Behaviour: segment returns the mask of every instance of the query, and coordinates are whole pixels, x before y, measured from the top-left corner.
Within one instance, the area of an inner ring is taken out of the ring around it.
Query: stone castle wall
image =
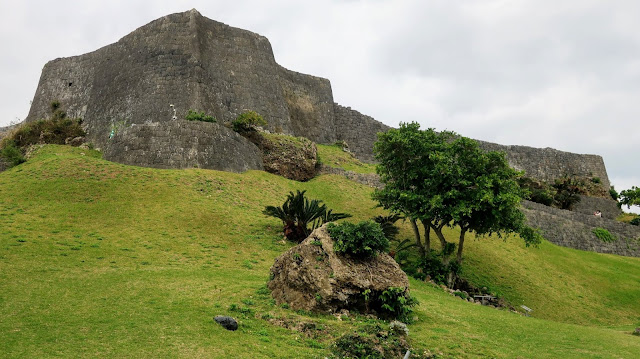
[[[335,104],[334,110],[336,121],[337,139],[346,142],[350,151],[358,158],[365,162],[370,162],[374,161],[372,149],[374,144],[377,139],[377,133],[386,131],[391,128],[375,120],[371,117],[363,114],[350,108]]]
[[[576,249],[627,256],[640,257],[640,227],[623,223],[610,219],[596,217],[592,214],[586,214],[558,209],[527,201],[523,201],[523,210],[530,226],[541,229],[542,235],[551,242],[558,245]],[[610,243],[604,243],[592,233],[595,228],[605,228],[618,239]]]
[[[174,104],[179,119],[183,119],[189,110],[204,111],[218,119],[219,123],[230,122],[247,109],[257,111],[268,121],[267,130],[308,138],[319,143],[333,143],[339,140],[345,141],[356,157],[367,162],[374,161],[372,149],[377,133],[390,127],[356,111],[334,103],[329,80],[287,70],[276,63],[270,43],[265,37],[211,20],[193,10],[162,17],[136,30],[115,43],[84,55],[53,60],[44,67],[27,121],[33,121],[50,116],[50,102],[57,99],[70,116],[83,118],[88,133],[87,140],[100,148],[108,148],[112,123],[125,122],[136,125],[172,122],[173,111],[169,105]],[[549,181],[564,175],[579,175],[589,177],[600,177],[604,188],[608,190],[609,182],[602,158],[590,155],[580,155],[549,149],[537,149],[520,146],[503,146],[484,142],[484,148],[505,150],[511,166],[525,171],[529,177]],[[152,159],[140,161],[154,163]]]
[[[501,151],[505,152],[509,164],[515,169],[524,171],[526,176],[536,179],[552,183],[555,179],[567,176],[574,176],[591,178],[596,177],[600,178],[603,188],[608,192],[610,184],[604,162],[601,156],[585,154],[578,154],[556,150],[549,148],[536,148],[524,146],[506,146],[482,141],[478,141],[481,148],[491,151]]]
[[[165,168],[200,168],[222,170],[232,172],[243,172],[249,170],[263,170],[262,153],[256,146],[245,138],[219,124],[194,121],[177,120],[176,121],[136,124],[125,128],[116,134],[103,150],[104,158],[111,161],[144,167]]]

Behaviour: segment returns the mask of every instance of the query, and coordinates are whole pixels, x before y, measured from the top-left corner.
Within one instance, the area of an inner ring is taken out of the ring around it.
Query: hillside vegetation
[[[264,205],[280,205],[289,191],[306,190],[309,197],[321,199],[333,210],[351,213],[355,222],[383,213],[370,198],[371,189],[338,176],[321,176],[303,184],[257,170],[239,174],[197,169],[161,170],[127,166],[104,161],[96,151],[53,145],[44,147],[27,162],[0,174],[0,352],[4,358],[32,357],[321,358],[329,355],[331,343],[343,334],[387,323],[355,315],[338,319],[334,316],[301,312],[275,306],[265,286],[273,260],[293,244],[283,241],[279,220],[261,215]],[[427,350],[441,357],[554,358],[635,358],[640,351],[640,338],[629,334],[640,322],[640,259],[576,251],[544,242],[539,248],[526,248],[520,239],[485,238],[469,241],[465,254],[464,275],[478,286],[485,286],[518,307],[522,303],[534,309],[530,317],[465,302],[428,283],[411,280],[411,292],[421,303],[415,310],[417,321],[409,326],[411,344],[422,352]],[[239,318],[240,330],[228,332],[211,319],[219,313]],[[400,237],[411,238],[408,226],[402,228]],[[319,145],[320,158],[326,158]]]

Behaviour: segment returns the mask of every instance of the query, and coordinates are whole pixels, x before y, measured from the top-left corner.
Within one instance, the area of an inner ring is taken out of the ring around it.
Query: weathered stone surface
[[[77,147],[84,143],[85,139],[84,137],[79,137],[81,136],[77,137],[69,138],[65,139],[65,144],[68,145],[72,146]]]
[[[337,138],[339,140],[346,142],[351,152],[359,159],[365,162],[374,162],[373,151],[373,145],[377,139],[377,133],[386,131],[392,128],[373,119],[372,117],[364,115],[359,112],[347,107],[342,106],[336,103],[334,108]]]
[[[214,317],[214,320],[224,328],[231,331],[234,331],[238,329],[238,324],[236,320],[234,318],[227,316],[217,315],[219,316]]]
[[[173,111],[168,105],[173,104],[180,119],[191,109],[211,114],[221,122],[230,122],[247,109],[257,111],[267,120],[270,131],[305,137],[317,143],[332,143],[339,140],[345,141],[355,156],[364,161],[373,161],[372,147],[378,131],[386,131],[389,127],[357,111],[334,103],[329,80],[287,70],[276,63],[269,41],[263,36],[208,19],[195,10],[163,17],[141,27],[117,42],[84,55],[53,60],[45,65],[26,122],[48,117],[51,101],[60,100],[70,117],[82,117],[87,128],[87,141],[100,148],[106,148],[112,124],[125,120],[130,124],[172,121]],[[548,149],[539,149],[521,146],[506,146],[484,143],[485,148],[505,151],[512,166],[526,171],[527,175],[536,179],[550,181],[567,174],[600,178],[604,189],[609,189],[609,181],[601,156],[581,155]],[[158,161],[155,157],[139,161],[144,162]],[[148,149],[145,154],[154,155]]]
[[[551,148],[536,148],[525,146],[506,146],[482,141],[478,141],[481,148],[490,151],[504,151],[510,166],[518,170],[524,171],[526,176],[549,183],[553,183],[555,179],[561,178],[565,176],[572,176],[584,178],[592,178],[596,177],[600,178],[602,188],[608,192],[610,184],[604,162],[601,156],[585,154],[578,154],[556,150]]]
[[[611,219],[596,217],[592,214],[585,214],[549,207],[528,201],[523,201],[523,210],[530,226],[541,229],[543,236],[552,243],[563,246],[582,250],[636,257],[640,257],[640,227],[618,222]],[[592,231],[597,227],[606,229],[619,240],[613,242],[605,243],[598,239]]]
[[[299,245],[289,250],[277,258],[271,269],[272,280],[267,284],[278,304],[286,303],[293,309],[336,312],[342,309],[357,309],[362,312],[366,310],[362,293],[366,289],[373,291],[382,291],[391,287],[408,288],[409,283],[406,275],[392,258],[386,254],[380,254],[376,257],[366,260],[356,260],[338,255],[333,251],[333,241],[328,234],[326,225],[317,229]]]
[[[601,211],[603,218],[614,219],[618,217],[622,212],[618,205],[616,201],[610,198],[604,198],[584,196],[580,196],[580,201],[574,205],[573,211],[584,214],[593,215],[597,210]]]
[[[321,165],[319,169],[319,173],[324,174],[333,174],[343,176],[355,182],[369,186],[375,188],[381,189],[384,187],[380,180],[380,178],[377,174],[373,173],[359,173],[351,171],[347,171],[341,168],[337,168],[328,166]]]
[[[260,151],[253,143],[231,130],[220,124],[195,121],[179,120],[159,123],[137,124],[124,128],[119,132],[108,142],[103,150],[105,159],[126,164],[146,167],[163,168],[202,168],[238,172],[263,169]]]
[[[289,179],[300,181],[307,181],[316,176],[317,152],[317,145],[305,137],[295,137],[287,135],[256,132],[251,132],[246,135],[249,140],[258,146],[262,152],[262,159],[265,171],[279,175]]]

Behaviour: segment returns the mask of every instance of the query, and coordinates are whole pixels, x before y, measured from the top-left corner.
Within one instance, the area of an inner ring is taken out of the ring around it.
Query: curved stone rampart
[[[263,170],[262,153],[255,145],[243,137],[221,125],[213,123],[179,120],[168,122],[141,124],[135,124],[121,130],[107,143],[104,149],[104,158],[111,161],[137,166],[159,168],[200,168],[221,170],[233,172],[243,172],[249,170]]]

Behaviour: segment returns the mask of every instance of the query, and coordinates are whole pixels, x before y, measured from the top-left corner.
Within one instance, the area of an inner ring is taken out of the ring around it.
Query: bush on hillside
[[[632,219],[629,223],[636,226],[640,226],[640,216],[636,216],[636,217]]]
[[[82,119],[78,118],[73,119],[67,117],[66,113],[61,109],[59,101],[53,101],[50,105],[52,114],[50,118],[22,124],[13,130],[8,136],[4,138],[0,144],[0,155],[11,165],[15,165],[24,162],[24,154],[29,146],[36,144],[57,144],[62,145],[66,144],[67,140],[79,137],[84,137],[86,134],[82,127]]]
[[[185,119],[189,121],[198,121],[214,123],[218,121],[212,116],[208,115],[206,115],[204,111],[199,113],[199,112],[189,109]]]
[[[233,130],[239,133],[243,133],[253,131],[259,126],[265,126],[267,123],[261,115],[254,111],[246,111],[238,116],[232,123]]]
[[[327,229],[331,237],[334,241],[334,249],[336,253],[347,254],[359,258],[368,258],[375,257],[380,252],[386,252],[389,248],[389,241],[385,236],[379,224],[372,221],[363,221],[356,224],[349,222],[345,222],[338,224],[330,224]]]

